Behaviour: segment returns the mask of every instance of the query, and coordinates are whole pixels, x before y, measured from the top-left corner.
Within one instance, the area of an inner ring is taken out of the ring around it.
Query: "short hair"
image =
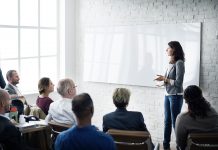
[[[86,118],[87,116],[91,114],[92,116],[94,112],[94,108],[92,99],[88,93],[83,93],[78,95],[77,95],[73,98],[72,103],[72,110],[76,116],[77,118],[82,119]]]
[[[194,85],[191,85],[187,87],[184,91],[184,98],[186,102],[188,105],[188,111],[191,117],[195,118],[197,116],[202,117],[202,118],[207,116],[207,112],[210,111],[211,107],[210,109],[210,103],[203,97],[202,92],[202,91],[198,86]]]
[[[74,84],[73,80],[68,78],[64,79],[61,79],[58,83],[57,87],[57,91],[61,96],[65,96],[67,94],[68,90],[68,89],[73,88]]]
[[[7,93],[9,93],[5,90],[0,88],[0,106],[2,107],[4,103],[5,105],[6,100],[6,96],[5,98],[6,94]]]
[[[6,78],[8,81],[12,78],[13,74],[13,72],[16,72],[16,70],[9,70],[6,74]]]
[[[167,44],[173,49],[174,49],[174,50],[173,54],[174,58],[175,63],[177,60],[181,60],[185,61],[185,55],[183,49],[181,45],[178,41],[171,41]]]
[[[114,103],[116,107],[120,108],[125,107],[129,104],[130,92],[128,89],[124,88],[116,88],[113,94],[113,103]]]
[[[49,86],[50,82],[50,78],[46,77],[44,77],[40,79],[38,83],[38,88],[39,94],[41,94],[45,93],[45,91]]]

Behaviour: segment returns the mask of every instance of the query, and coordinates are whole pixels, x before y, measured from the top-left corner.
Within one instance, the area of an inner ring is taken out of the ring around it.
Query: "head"
[[[39,94],[41,94],[50,93],[54,91],[54,85],[51,80],[47,77],[44,77],[40,79],[38,83],[38,88]]]
[[[126,108],[128,106],[130,97],[130,91],[128,89],[124,88],[116,88],[113,94],[113,101],[114,105],[118,108]]]
[[[188,106],[188,110],[191,117],[195,118],[197,116],[202,117],[206,117],[207,115],[207,113],[210,109],[210,105],[208,101],[206,101],[202,94],[202,90],[197,86],[195,85],[191,85],[187,87],[184,91],[184,96],[185,102],[186,102]]]
[[[87,120],[85,119],[91,120],[92,117],[94,112],[94,108],[92,99],[88,93],[81,93],[83,94],[76,95],[72,101],[72,111],[73,111],[77,118],[77,120]]]
[[[16,70],[9,70],[6,75],[6,77],[9,83],[13,85],[17,85],[18,84],[20,79],[18,74]]]
[[[178,41],[170,41],[168,44],[169,47],[168,47],[166,51],[167,51],[168,56],[172,57],[172,59],[175,63],[177,60],[181,60],[185,61],[184,52],[182,47]]]
[[[76,94],[76,88],[75,84],[72,79],[66,78],[67,79],[63,79],[58,82],[57,88],[57,92],[64,98],[68,98],[73,99],[73,98]]]
[[[4,114],[4,113],[9,111],[10,101],[10,97],[7,91],[6,90],[0,89],[0,114]]]

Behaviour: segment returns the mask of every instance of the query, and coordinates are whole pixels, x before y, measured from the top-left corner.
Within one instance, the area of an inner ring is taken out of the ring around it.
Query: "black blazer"
[[[4,89],[6,84],[2,74],[2,71],[0,67],[0,86],[3,90]]]
[[[110,129],[130,130],[137,131],[148,131],[144,122],[144,120],[143,116],[141,112],[129,111],[128,111],[124,108],[117,108],[116,111],[110,113],[103,116],[103,131],[106,132]]]
[[[16,149],[17,150],[21,150],[23,149],[21,143],[21,134],[19,130],[6,118],[2,116],[0,116],[0,143],[3,144],[6,149],[7,150],[12,150]]]

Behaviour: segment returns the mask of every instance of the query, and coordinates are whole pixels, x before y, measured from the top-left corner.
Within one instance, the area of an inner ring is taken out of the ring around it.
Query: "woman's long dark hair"
[[[185,55],[183,49],[181,45],[178,41],[171,41],[167,44],[175,51],[173,52],[174,60],[172,61],[176,62],[177,60],[181,60],[185,61]]]
[[[187,87],[184,92],[184,98],[186,102],[188,105],[188,110],[191,117],[196,118],[198,115],[198,117],[202,117],[203,118],[207,116],[207,112],[210,111],[211,107],[210,108],[210,103],[203,97],[202,92],[202,91],[198,86],[194,85],[191,85]]]

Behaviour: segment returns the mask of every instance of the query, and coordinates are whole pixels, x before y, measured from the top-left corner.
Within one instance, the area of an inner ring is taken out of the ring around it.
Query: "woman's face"
[[[174,50],[169,46],[166,50],[168,56],[173,56],[173,54]]]
[[[50,79],[48,89],[49,92],[53,92],[54,90],[54,85]]]

